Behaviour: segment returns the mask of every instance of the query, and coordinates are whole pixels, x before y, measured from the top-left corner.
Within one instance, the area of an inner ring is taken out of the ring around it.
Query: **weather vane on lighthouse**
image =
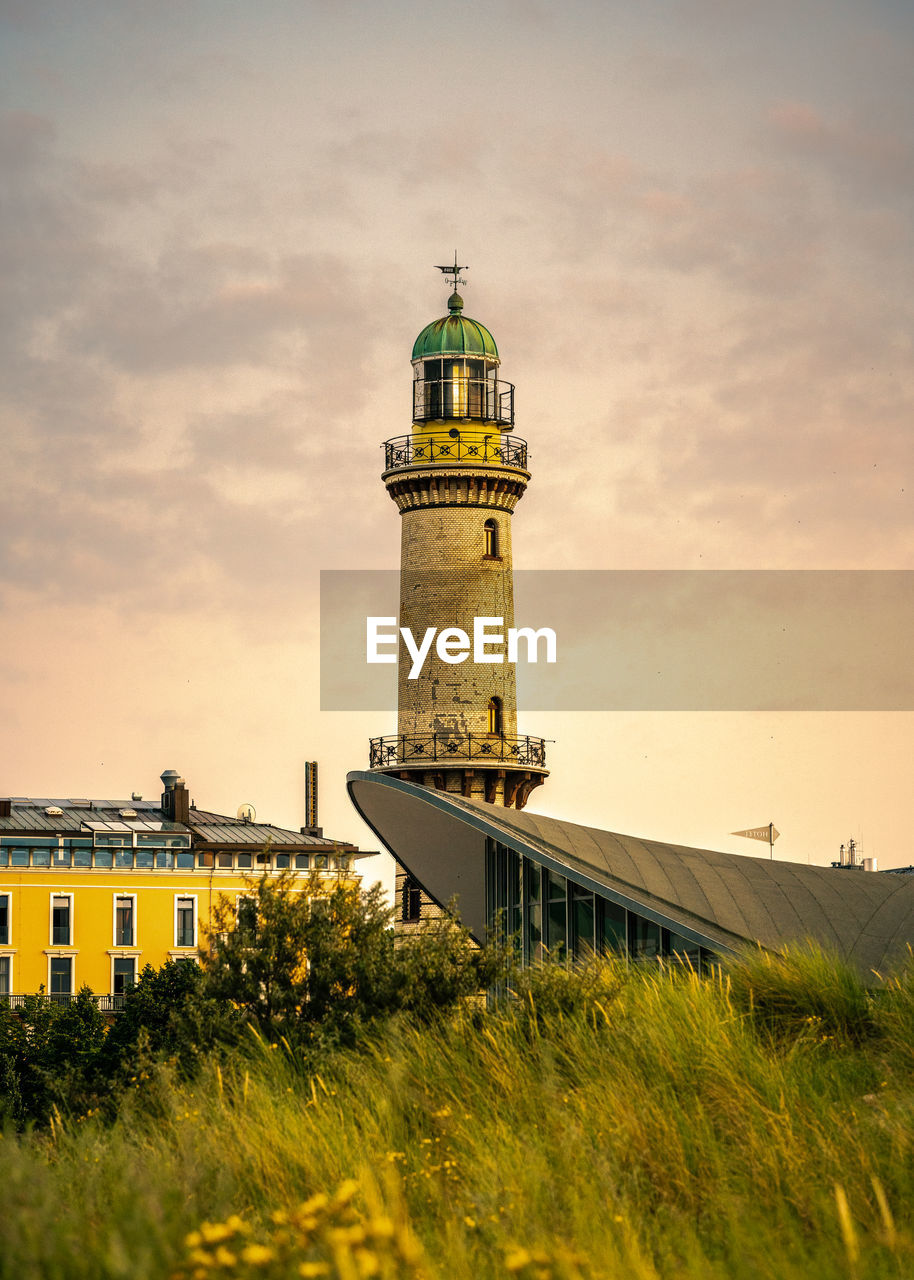
[[[458,263],[457,251],[455,249],[455,257],[453,266],[448,265],[444,266],[438,265],[435,267],[444,274],[446,278],[452,275],[453,279],[453,288],[455,292],[459,284],[465,285],[467,282],[465,278],[461,277],[460,272],[468,269],[468,266],[459,266]]]

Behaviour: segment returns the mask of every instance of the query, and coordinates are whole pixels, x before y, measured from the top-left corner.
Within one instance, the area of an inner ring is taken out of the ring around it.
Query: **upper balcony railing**
[[[439,379],[416,379],[413,383],[413,422],[457,419],[481,421],[514,426],[514,385],[507,382],[455,373]]]
[[[447,732],[415,735],[391,735],[370,740],[370,768],[415,767],[435,763],[467,761],[508,763],[516,767],[533,767],[539,769],[545,768],[545,740],[525,735],[501,735],[477,733],[461,734]]]
[[[527,470],[527,442],[519,438],[498,433],[460,432],[453,428],[449,433],[424,436],[401,436],[385,442],[385,472],[408,467],[444,463],[461,463],[467,465],[499,465]]]

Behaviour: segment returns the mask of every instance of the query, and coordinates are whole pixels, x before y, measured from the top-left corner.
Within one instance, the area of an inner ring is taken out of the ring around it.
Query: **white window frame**
[[[241,904],[248,901],[254,903],[256,912],[258,897],[257,892],[242,892],[236,894],[235,901],[235,927],[238,928],[240,923]]]
[[[112,917],[112,947],[125,950],[139,949],[138,932],[138,914],[137,893],[115,892],[113,896]],[[132,907],[133,939],[129,944],[117,942],[117,912],[118,902],[123,899],[132,899]]]
[[[8,936],[6,942],[0,942],[0,954],[3,954],[6,948],[13,946],[13,938],[12,921],[13,915],[12,892],[5,890],[0,894],[0,898],[7,898],[7,928]]]
[[[75,934],[75,894],[71,892],[52,891],[49,896],[49,917],[48,946],[54,948],[69,948],[74,946]],[[69,898],[69,939],[67,943],[56,943],[53,938],[53,916],[55,899],[62,899]]]
[[[138,971],[139,952],[132,949],[123,948],[111,953],[110,954],[109,994],[114,995],[114,968],[116,960],[132,960],[133,964],[133,977],[135,986],[139,976]]]
[[[45,990],[48,996],[52,995],[51,985],[51,968],[52,960],[65,958],[71,961],[70,979],[70,993],[63,993],[72,996],[76,995],[77,987],[76,977],[77,957],[75,950],[62,948],[47,952],[47,981]],[[66,896],[59,893],[57,896]]]
[[[194,893],[175,893],[174,898],[173,923],[173,932],[174,946],[182,955],[187,954],[198,946],[199,923],[198,918],[198,896]],[[177,926],[178,918],[178,901],[191,901],[193,911],[193,942],[188,946],[179,943]]]

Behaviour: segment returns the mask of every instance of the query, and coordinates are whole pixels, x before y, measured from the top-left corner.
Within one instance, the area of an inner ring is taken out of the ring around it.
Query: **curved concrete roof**
[[[456,895],[463,920],[478,938],[485,930],[484,869],[486,835],[563,872],[610,898],[711,946],[728,950],[750,940],[771,949],[809,938],[853,961],[862,972],[883,971],[905,955],[907,943],[914,943],[914,877],[817,867],[676,845],[597,829],[525,811],[507,810],[373,773],[350,773],[349,792],[360,813],[392,852],[441,904]]]

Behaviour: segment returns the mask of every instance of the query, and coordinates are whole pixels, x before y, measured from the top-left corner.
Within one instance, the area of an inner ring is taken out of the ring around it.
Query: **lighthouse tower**
[[[421,642],[428,628],[458,628],[471,635],[475,619],[502,619],[486,625],[489,633],[505,636],[514,623],[512,560],[512,515],[529,482],[526,442],[514,435],[514,386],[498,378],[500,359],[495,341],[487,327],[467,317],[456,285],[464,284],[456,258],[453,267],[439,268],[454,281],[447,315],[425,326],[413,346],[412,427],[409,434],[386,441],[383,481],[402,518],[399,625]],[[544,740],[518,734],[514,668],[502,646],[502,662],[477,663],[472,652],[461,661],[446,661],[433,643],[418,678],[410,679],[411,657],[401,642],[398,675],[398,733],[371,740],[371,768],[416,783],[507,807],[523,808],[531,791],[546,778]],[[459,640],[448,655],[459,658]]]

